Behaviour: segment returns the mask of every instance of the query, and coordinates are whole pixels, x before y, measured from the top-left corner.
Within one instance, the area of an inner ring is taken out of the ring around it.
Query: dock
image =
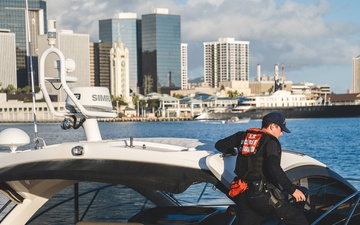
[[[165,121],[163,122],[170,121],[192,121],[193,119],[194,118],[186,117],[123,117],[119,118],[114,118],[98,119],[99,122],[160,122]]]

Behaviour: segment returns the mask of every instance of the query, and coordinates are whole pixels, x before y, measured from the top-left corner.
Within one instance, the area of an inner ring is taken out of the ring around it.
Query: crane
[[[285,68],[291,69],[292,68],[296,68],[306,66],[309,64],[293,64],[289,63],[291,64],[286,64],[282,63],[281,65],[282,77],[284,77],[284,72]]]

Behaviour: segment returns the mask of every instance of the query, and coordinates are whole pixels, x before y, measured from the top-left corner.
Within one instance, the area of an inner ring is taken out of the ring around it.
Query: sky
[[[348,0],[127,0],[67,0],[63,1],[47,0],[48,19],[56,19],[58,30],[72,30],[76,33],[90,34],[90,41],[98,42],[99,37],[98,20],[113,18],[116,13],[125,12],[137,13],[137,17],[141,20],[141,15],[152,13],[152,8],[168,8],[170,14],[181,15],[181,43],[188,43],[188,68],[189,78],[203,77],[203,43],[216,41],[220,38],[233,38],[237,41],[250,41],[250,82],[256,78],[256,65],[261,64],[261,75],[274,75],[274,64],[280,64],[280,76],[282,64],[286,78],[294,83],[309,82],[318,85],[330,84],[331,92],[338,93],[345,93],[352,88],[352,59],[360,55],[360,1]]]

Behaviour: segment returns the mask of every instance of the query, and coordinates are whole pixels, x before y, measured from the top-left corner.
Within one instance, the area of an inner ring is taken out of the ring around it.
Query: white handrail
[[[47,56],[51,53],[53,53],[57,54],[61,62],[64,62],[65,62],[65,58],[63,54],[57,49],[53,47],[51,47],[44,51],[44,52],[41,56],[40,60],[39,75],[39,83],[40,89],[42,92],[44,96],[46,102],[49,108],[51,113],[55,116],[59,117],[63,117],[73,115],[72,113],[67,113],[56,111],[53,105],[47,90],[45,83],[45,75],[44,77],[45,71],[45,60]],[[66,70],[65,69],[65,67],[64,63],[61,63],[60,67],[60,71]]]
[[[116,117],[116,112],[106,112],[90,111],[84,108],[84,107],[70,89],[66,81],[66,73],[65,58],[62,52],[58,49],[54,47],[50,47],[49,49],[45,50],[40,59],[39,78],[39,82],[40,88],[44,95],[45,100],[47,103],[51,112],[56,116],[63,117],[71,115],[74,115],[74,113],[66,113],[55,111],[53,106],[49,95],[45,85],[45,75],[44,77],[45,69],[45,60],[47,56],[51,53],[55,53],[59,57],[60,63],[60,81],[63,89],[85,118],[98,118],[96,117],[105,118],[112,118]]]

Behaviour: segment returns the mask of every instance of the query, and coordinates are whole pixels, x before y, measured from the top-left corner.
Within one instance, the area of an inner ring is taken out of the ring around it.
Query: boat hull
[[[280,112],[287,118],[329,118],[352,117],[360,117],[360,105],[333,105],[331,106],[318,106],[296,107],[262,107],[252,108],[244,112],[227,112],[221,113],[207,112],[206,116],[202,115],[201,119],[216,120],[227,120],[233,117],[243,118],[260,119],[264,116],[270,112]]]

